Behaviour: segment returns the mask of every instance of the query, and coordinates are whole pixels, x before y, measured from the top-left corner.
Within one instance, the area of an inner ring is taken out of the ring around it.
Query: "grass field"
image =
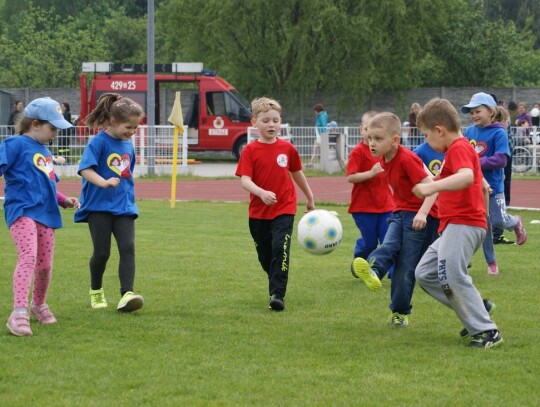
[[[106,310],[90,310],[88,294],[89,280],[87,265],[92,248],[86,225],[72,223],[72,211],[64,210],[65,228],[57,232],[54,272],[48,302],[60,322],[52,326],[40,326],[32,320],[33,338],[16,338],[5,329],[0,336],[0,406],[236,406],[240,405],[317,406],[538,406],[540,401],[535,389],[538,382],[540,356],[537,300],[540,275],[537,259],[540,225],[528,223],[540,216],[539,212],[521,212],[528,227],[529,240],[525,246],[496,246],[501,275],[489,277],[481,252],[476,254],[470,272],[479,291],[498,305],[494,317],[506,341],[498,348],[489,350],[468,348],[458,334],[462,327],[454,314],[416,288],[409,328],[392,330],[385,324],[389,313],[389,280],[384,280],[382,292],[372,293],[349,273],[352,248],[358,233],[344,206],[325,206],[340,213],[344,229],[344,242],[332,253],[323,257],[307,254],[297,245],[295,233],[291,254],[291,271],[285,313],[275,313],[267,310],[267,282],[257,260],[247,227],[247,204],[191,202],[170,209],[167,201],[139,201],[141,215],[137,222],[137,266],[136,291],[145,296],[145,308],[133,314],[118,314],[115,308],[119,297],[115,247],[103,283],[110,304]],[[0,259],[2,282],[0,286],[0,319],[3,325],[12,308],[12,273],[17,257],[5,224],[0,229]]]

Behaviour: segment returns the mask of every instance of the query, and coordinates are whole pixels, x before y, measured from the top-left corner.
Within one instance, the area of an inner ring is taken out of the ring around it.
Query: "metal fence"
[[[132,139],[136,151],[137,161],[135,176],[158,175],[172,175],[173,164],[174,126],[153,126],[153,137],[149,137],[149,128],[141,125]],[[62,157],[55,168],[61,176],[76,176],[78,164],[84,149],[89,140],[94,134],[88,127],[79,126],[69,130],[60,131],[49,147],[55,157]],[[513,172],[518,173],[538,173],[540,169],[540,128],[533,127],[529,129],[511,128],[517,141],[513,156]],[[328,167],[322,166],[320,146],[316,142],[318,136],[314,127],[292,127],[284,124],[281,136],[291,141],[296,147],[305,165],[323,169]],[[344,169],[351,151],[362,140],[358,127],[329,128],[328,138],[329,142],[328,160],[334,161],[340,169]],[[197,142],[187,137],[188,132],[186,127],[185,136],[180,136],[178,152],[177,174],[188,173],[190,146]],[[412,149],[423,141],[422,134],[413,134],[409,128],[402,128],[402,142],[405,147]],[[0,141],[13,134],[13,128],[9,126],[0,126]],[[255,128],[249,128],[248,133],[248,140],[252,141],[258,137]],[[152,138],[154,143],[148,143]]]

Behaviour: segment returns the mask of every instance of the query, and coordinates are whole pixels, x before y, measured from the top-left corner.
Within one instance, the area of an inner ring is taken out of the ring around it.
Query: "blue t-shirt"
[[[446,154],[440,153],[434,150],[427,142],[424,142],[414,149],[414,153],[420,157],[429,170],[433,175],[437,175],[440,171],[442,163]]]
[[[473,125],[467,128],[464,134],[475,149],[481,159],[483,157],[490,157],[497,153],[505,153],[509,159],[510,155],[508,137],[504,128],[501,124],[495,123],[485,127]],[[489,184],[493,191],[493,194],[498,194],[504,192],[504,167],[494,169],[482,169],[483,176]]]
[[[138,209],[135,203],[133,172],[135,164],[135,154],[133,143],[129,140],[122,140],[111,137],[104,131],[100,131],[88,144],[83,153],[78,171],[79,175],[83,170],[90,168],[105,179],[116,177],[120,178],[120,184],[115,188],[102,188],[95,185],[83,178],[80,202],[82,206],[75,213],[74,218],[75,222],[86,222],[89,214],[93,212],[105,212],[115,215],[122,215],[138,217]]]
[[[47,147],[28,136],[22,135],[8,138],[0,145],[0,170],[5,179],[5,195],[4,208],[6,223],[9,228],[20,216],[27,217],[48,227],[57,229],[62,227],[62,221],[58,204],[56,190],[56,185],[58,178],[54,172],[52,154]]]

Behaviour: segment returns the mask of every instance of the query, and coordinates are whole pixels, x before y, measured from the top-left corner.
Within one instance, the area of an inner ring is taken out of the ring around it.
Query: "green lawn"
[[[167,201],[141,201],[137,230],[137,266],[136,291],[145,296],[145,308],[133,314],[118,314],[115,308],[118,300],[117,253],[115,247],[103,283],[110,304],[106,310],[90,310],[88,293],[89,283],[88,261],[92,246],[86,225],[72,223],[72,211],[64,210],[65,228],[57,232],[55,264],[48,302],[60,322],[55,326],[40,326],[32,320],[33,338],[16,338],[5,329],[0,336],[0,406],[236,406],[240,405],[319,406],[389,406],[540,405],[536,390],[540,357],[537,301],[540,276],[537,259],[540,225],[528,223],[540,217],[539,212],[520,212],[528,226],[529,240],[525,246],[496,246],[501,273],[498,277],[488,276],[481,251],[475,255],[471,272],[478,289],[498,306],[494,317],[506,341],[498,348],[489,350],[468,348],[458,334],[462,327],[454,314],[417,289],[409,328],[392,330],[385,324],[389,313],[389,280],[384,280],[382,292],[372,293],[349,273],[352,248],[357,237],[356,228],[345,206],[325,206],[340,213],[344,231],[343,243],[326,257],[306,254],[294,240],[291,253],[291,272],[285,313],[268,311],[267,285],[247,229],[247,204],[193,202],[179,204],[171,210]],[[12,273],[17,257],[5,224],[0,229],[2,283],[0,287],[0,313],[3,324],[12,309]]]

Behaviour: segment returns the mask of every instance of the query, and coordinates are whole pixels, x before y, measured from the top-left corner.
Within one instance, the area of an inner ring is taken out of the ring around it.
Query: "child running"
[[[51,277],[55,241],[54,230],[62,227],[62,219],[58,206],[76,208],[80,205],[76,197],[67,197],[56,190],[56,184],[59,180],[54,171],[53,156],[46,146],[55,138],[58,129],[67,129],[73,126],[62,117],[59,103],[49,98],[37,98],[26,106],[16,126],[19,137],[15,136],[6,139],[0,146],[0,173],[5,177],[5,192],[4,211],[6,222],[18,252],[18,260],[13,276],[14,307],[6,325],[10,332],[16,336],[32,336],[28,306],[28,296],[33,282],[32,300],[30,306],[30,313],[42,324],[55,324],[57,320],[45,302]]]
[[[313,194],[304,175],[299,154],[293,144],[277,137],[281,126],[281,106],[277,101],[264,97],[252,101],[252,125],[259,130],[260,138],[246,146],[240,157],[236,172],[241,179],[242,187],[250,193],[249,216],[249,229],[255,244],[260,264],[268,276],[270,297],[269,308],[275,311],[282,311],[285,307],[284,300],[288,281],[291,239],[297,206],[296,190],[291,177],[307,198],[306,207],[308,211],[315,209]]]
[[[485,200],[483,190],[483,178],[478,156],[466,138],[461,135],[460,130],[461,125],[457,111],[450,102],[444,99],[434,99],[424,106],[418,117],[418,126],[427,137],[427,141],[437,152],[446,153],[441,171],[434,182],[416,185],[412,191],[419,197],[427,197],[438,193],[440,228],[440,237],[428,249],[417,266],[415,273],[419,285],[431,296],[454,311],[465,327],[463,337],[471,336],[470,346],[487,348],[499,345],[503,340],[488,312],[489,302],[482,299],[467,271],[467,266],[484,239],[487,227]]]
[[[411,301],[415,283],[414,271],[423,253],[435,238],[438,225],[436,214],[435,195],[425,199],[419,199],[412,194],[412,187],[420,183],[429,183],[433,181],[432,176],[417,155],[400,145],[401,122],[394,113],[382,112],[372,118],[368,128],[368,135],[370,151],[374,157],[380,157],[380,163],[386,174],[396,205],[395,210],[389,220],[388,230],[382,244],[368,256],[367,260],[359,257],[353,260],[353,274],[362,279],[369,289],[374,291],[382,288],[381,280],[386,274],[393,263],[394,267],[391,283],[390,327],[404,327],[408,325],[408,317],[412,308]]]
[[[360,125],[361,141],[351,152],[347,165],[347,181],[353,184],[351,195],[351,200],[348,212],[352,215],[354,221],[360,232],[361,236],[357,239],[352,258],[360,257],[366,259],[384,239],[388,228],[388,221],[395,206],[385,173],[378,158],[372,156],[368,143],[368,136],[367,132],[370,121],[378,113],[374,111],[367,111],[362,117]],[[353,266],[351,263],[351,272],[355,275]]]
[[[517,245],[525,244],[527,237],[526,229],[520,217],[507,214],[504,193],[504,169],[510,156],[509,145],[505,125],[497,120],[497,105],[492,96],[486,93],[476,93],[471,99],[469,103],[461,108],[461,113],[470,113],[473,124],[466,129],[464,135],[474,147],[480,158],[480,162],[483,175],[492,190],[489,199],[489,208],[488,231],[483,244],[484,255],[488,264],[488,274],[499,275],[499,270],[496,260],[491,229],[495,227],[515,231]]]
[[[143,109],[132,100],[113,93],[106,93],[99,98],[96,108],[86,117],[85,124],[93,128],[104,127],[88,144],[83,153],[78,171],[83,178],[81,198],[81,207],[75,214],[75,222],[87,222],[93,245],[93,253],[89,263],[90,273],[90,302],[93,309],[108,307],[103,288],[103,277],[110,254],[111,242],[111,234],[116,239],[119,253],[120,300],[117,307],[119,312],[132,312],[142,308],[144,300],[142,296],[134,294],[135,264],[135,220],[138,216],[138,209],[135,203],[133,172],[135,164],[135,152],[131,139],[144,115]]]

